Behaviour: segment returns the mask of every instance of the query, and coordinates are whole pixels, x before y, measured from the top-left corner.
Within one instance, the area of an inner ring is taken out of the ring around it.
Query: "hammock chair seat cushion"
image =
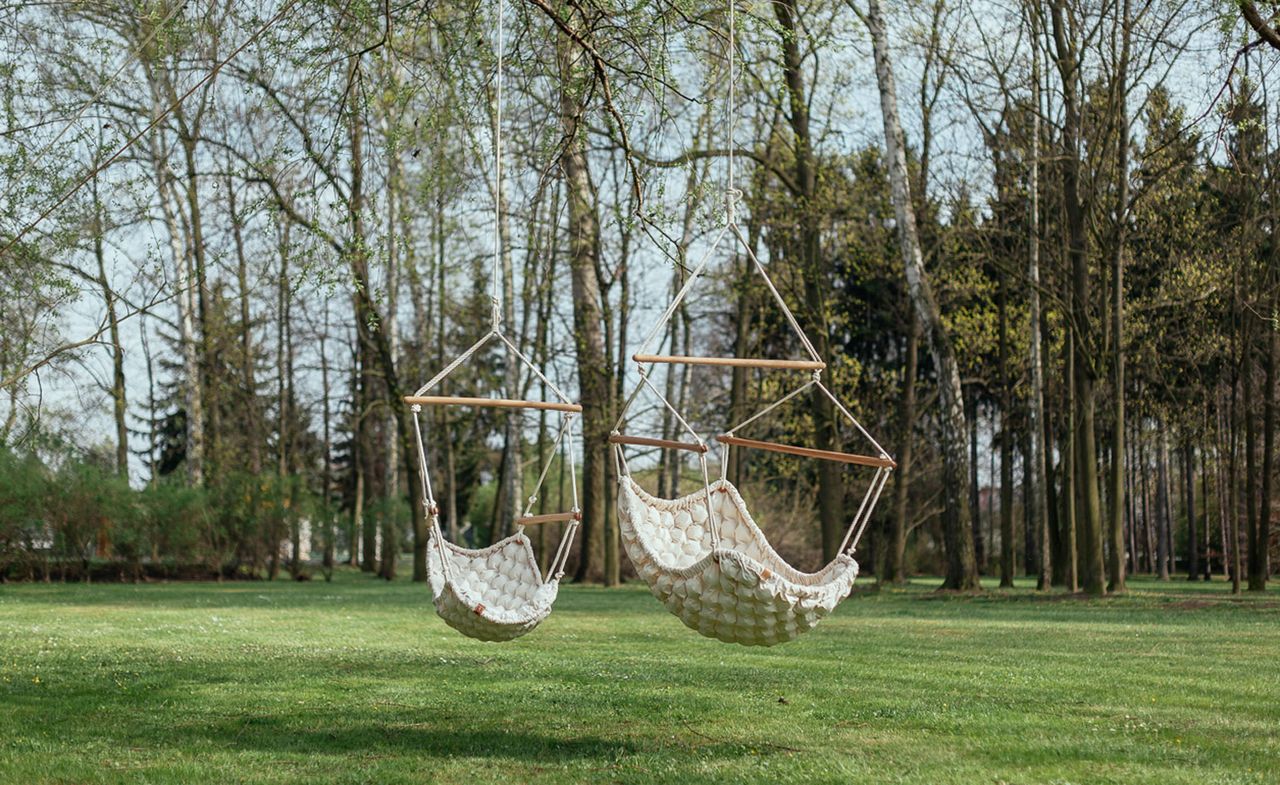
[[[484,549],[468,549],[432,537],[428,544],[428,575],[438,615],[451,627],[471,637],[487,641],[508,641],[529,632],[549,615],[558,592],[558,580],[542,581],[530,540],[520,532]],[[441,541],[449,570],[448,577],[442,567]]]
[[[658,599],[689,627],[708,637],[739,644],[767,646],[789,641],[813,627],[849,594],[859,568],[852,557],[844,553],[816,573],[804,573],[787,564],[767,542],[734,485],[722,480],[710,485],[712,512],[719,524],[720,544],[713,550],[704,491],[669,501],[648,494],[628,475],[620,477],[619,522],[624,546],[638,573]]]

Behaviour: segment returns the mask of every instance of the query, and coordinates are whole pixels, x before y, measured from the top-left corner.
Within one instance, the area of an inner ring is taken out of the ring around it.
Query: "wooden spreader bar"
[[[897,464],[893,459],[786,445],[777,443],[749,439],[728,435],[719,435],[716,440],[723,444],[744,447],[800,456],[879,468],[896,468]]]
[[[632,359],[639,363],[692,364],[699,365],[809,371],[822,370],[827,366],[824,362],[809,360],[782,360],[732,357],[705,357],[699,356],[636,354]]]
[[[620,444],[682,450],[699,453],[706,453],[709,448],[704,444],[677,441],[645,437],[631,436],[619,434],[610,434],[608,441],[614,444]]]
[[[559,522],[566,522],[576,520],[581,521],[581,514],[572,512],[563,512],[529,516],[519,517],[514,520],[517,525],[534,525]]]
[[[451,405],[496,408],[531,409],[581,413],[582,405],[550,401],[542,401],[473,397],[441,396],[405,396],[403,400],[405,404],[430,406],[439,405]]]

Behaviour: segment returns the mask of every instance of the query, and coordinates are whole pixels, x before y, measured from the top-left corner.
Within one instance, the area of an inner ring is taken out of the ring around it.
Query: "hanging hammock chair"
[[[563,470],[569,473],[573,504],[569,511],[534,515],[532,511],[551,466],[572,430],[573,420],[582,408],[572,402],[500,331],[496,315],[491,331],[406,400],[413,414],[424,500],[430,533],[428,543],[428,577],[437,613],[448,625],[470,637],[487,641],[509,641],[530,631],[550,614],[577,529],[581,522],[576,475],[571,448],[563,451]],[[486,548],[470,549],[446,540],[441,529],[438,506],[434,499],[419,415],[423,406],[445,405],[558,411],[562,419],[556,439],[522,515],[515,519],[516,532]],[[473,354],[495,337],[562,400],[549,401],[431,396],[426,394]],[[562,538],[543,578],[525,526],[566,523]]]
[[[413,412],[424,504],[429,524],[427,573],[437,614],[453,628],[467,636],[484,641],[508,641],[530,632],[550,614],[581,517],[572,448],[565,442],[582,407],[572,401],[502,332],[499,293],[501,248],[502,160],[503,2],[496,3],[496,115],[494,141],[495,187],[495,216],[490,331],[404,401]],[[560,413],[560,430],[522,515],[514,520],[515,533],[485,548],[471,549],[446,540],[441,529],[438,506],[433,495],[419,414],[424,406],[460,406],[552,411]],[[475,398],[426,394],[494,338],[556,396],[557,401]],[[562,512],[532,514],[549,469],[563,445],[562,470],[569,474],[572,491],[572,509]],[[524,530],[526,526],[566,523],[560,542],[544,576],[540,571],[532,544]]]
[[[610,437],[619,471],[618,510],[622,543],[639,574],[657,598],[686,625],[705,636],[743,645],[769,646],[792,640],[812,628],[847,596],[859,571],[853,553],[895,463],[820,379],[825,366],[736,224],[734,207],[739,194],[731,190],[727,196],[727,221],[634,357],[640,379]],[[791,566],[770,545],[735,486],[726,479],[729,451],[733,447],[758,449],[876,469],[836,557],[818,572],[806,573]],[[737,240],[810,358],[802,360],[645,354],[646,350],[679,307],[725,237]],[[809,380],[716,438],[722,447],[721,478],[710,482],[705,441],[652,382],[649,375],[656,364],[691,364],[811,373]],[[737,432],[810,389],[819,390],[874,448],[875,456],[806,448],[740,437]],[[689,451],[697,454],[704,482],[702,490],[671,501],[648,494],[632,477],[623,450],[627,445]],[[691,442],[623,434],[627,410],[646,387],[692,438]]]
[[[812,628],[849,594],[859,570],[853,554],[895,463],[821,380],[826,367],[737,225],[736,207],[742,193],[734,188],[735,110],[735,1],[728,0],[728,181],[725,222],[634,356],[640,381],[625,403],[610,438],[617,464],[619,526],[625,551],[654,595],[689,627],[704,635],[734,644],[770,646],[796,638]],[[835,559],[817,572],[807,573],[790,566],[770,545],[737,489],[726,478],[730,448],[758,449],[876,469]],[[682,303],[725,238],[737,242],[764,283],[809,358],[798,360],[646,354]],[[657,364],[718,366],[810,373],[809,380],[757,413],[719,435],[716,440],[723,448],[719,481],[709,481],[706,442],[652,382],[649,374]],[[826,397],[874,448],[875,456],[806,448],[740,437],[736,433],[812,387]],[[685,451],[697,454],[704,486],[700,491],[671,501],[645,492],[632,477],[623,451],[627,445]],[[680,441],[623,434],[628,409],[647,388],[693,441]]]

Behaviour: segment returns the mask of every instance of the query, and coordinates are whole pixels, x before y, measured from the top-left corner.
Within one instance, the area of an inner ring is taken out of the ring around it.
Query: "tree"
[[[904,135],[898,117],[898,104],[886,34],[878,0],[868,0],[867,13],[861,17],[872,38],[898,235],[909,290],[918,318],[924,327],[933,361],[937,371],[942,411],[941,420],[944,502],[943,523],[947,554],[947,571],[943,587],[955,590],[972,590],[980,588],[970,526],[971,511],[963,498],[969,470],[963,396],[957,363],[924,264],[917,232],[906,164]]]

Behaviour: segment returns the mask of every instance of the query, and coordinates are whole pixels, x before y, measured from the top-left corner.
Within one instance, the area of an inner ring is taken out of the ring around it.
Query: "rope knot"
[[[421,412],[421,404],[413,404],[411,407],[411,411],[416,414]]]
[[[736,188],[731,187],[725,190],[725,198],[727,219],[729,224],[734,224],[736,221],[736,208],[738,203],[742,198],[743,192]]]

